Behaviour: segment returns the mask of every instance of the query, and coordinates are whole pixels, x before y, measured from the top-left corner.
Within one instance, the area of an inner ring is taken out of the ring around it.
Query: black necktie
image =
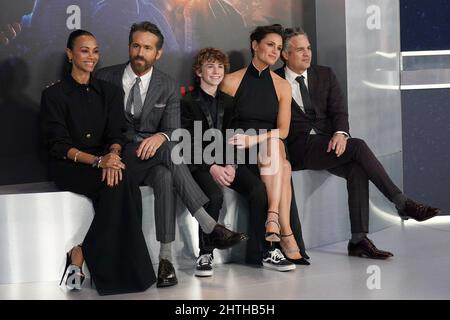
[[[310,98],[309,93],[304,80],[305,79],[303,75],[299,76],[294,79],[299,83],[300,87],[300,91],[303,103],[303,105],[305,113],[309,118],[314,119],[315,117],[315,111]]]

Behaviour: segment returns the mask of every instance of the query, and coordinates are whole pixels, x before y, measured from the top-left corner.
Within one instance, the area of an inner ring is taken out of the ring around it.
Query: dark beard
[[[131,63],[134,70],[141,74],[150,69],[152,65],[148,63],[148,62],[141,58],[136,58],[138,57],[131,59]],[[145,63],[143,64],[137,64],[136,61],[142,61]]]

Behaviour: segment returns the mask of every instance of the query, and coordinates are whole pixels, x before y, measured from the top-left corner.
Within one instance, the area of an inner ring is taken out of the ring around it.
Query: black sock
[[[356,244],[360,242],[360,241],[366,237],[367,233],[352,233],[352,238],[350,240],[351,243]]]

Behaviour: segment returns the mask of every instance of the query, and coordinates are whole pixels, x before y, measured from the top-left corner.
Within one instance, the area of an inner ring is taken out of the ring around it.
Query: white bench
[[[0,284],[28,282],[53,281],[58,280],[61,274],[66,252],[74,245],[81,242],[93,218],[93,209],[90,199],[70,192],[59,191],[50,183],[29,184],[0,187]],[[348,239],[350,232],[345,181],[324,172],[303,171],[293,173],[294,186],[306,247],[311,248]],[[194,267],[195,257],[198,253],[198,224],[178,200],[177,228],[174,255],[175,264],[184,267]],[[234,230],[245,231],[247,226],[247,205],[242,197],[230,189],[226,189],[224,206],[220,220]],[[155,234],[153,205],[154,197],[151,187],[141,187],[143,199],[143,230],[153,263],[158,263],[159,246]],[[230,250],[223,250],[215,253],[215,262],[242,261],[245,253],[245,244],[241,244]],[[380,215],[371,215],[371,232],[378,231],[394,223]],[[377,202],[377,211],[393,211],[386,201],[371,190]]]

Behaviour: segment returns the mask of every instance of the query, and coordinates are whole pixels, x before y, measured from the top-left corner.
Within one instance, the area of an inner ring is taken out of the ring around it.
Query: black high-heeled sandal
[[[85,275],[82,271],[82,267],[72,264],[72,260],[71,256],[73,249],[66,253],[66,263],[64,271],[59,284],[61,286],[65,276],[67,275],[65,285],[67,289],[72,290],[80,290],[83,283],[85,279]],[[83,246],[79,245],[77,246],[81,248]]]
[[[293,259],[288,257],[287,254],[288,253],[295,253],[300,252],[300,249],[288,249],[283,247],[282,242],[280,242],[280,246],[282,250],[283,254],[287,260],[297,265],[310,265],[310,262],[303,257],[302,257],[299,259]],[[282,237],[287,237],[294,236],[294,234],[292,232],[291,234],[285,235],[279,235]]]
[[[278,232],[265,232],[265,240],[271,242],[280,242],[281,240],[280,233],[281,227],[278,220],[268,219],[267,219],[265,223],[265,227],[267,227],[267,224],[270,223],[275,223],[278,227]],[[269,209],[268,213],[274,213],[277,215],[279,215],[279,213],[274,211],[270,211]]]

